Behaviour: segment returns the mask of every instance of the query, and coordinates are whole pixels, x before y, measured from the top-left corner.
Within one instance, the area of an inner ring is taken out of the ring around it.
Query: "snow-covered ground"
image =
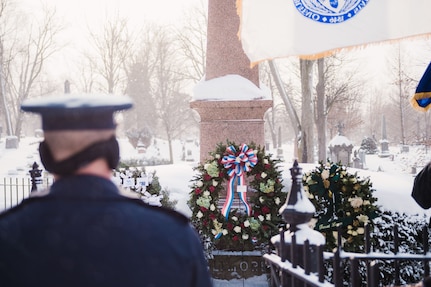
[[[423,147],[411,146],[409,152],[401,153],[398,147],[389,148],[393,157],[380,157],[376,155],[366,155],[365,169],[349,169],[350,172],[357,172],[362,177],[370,177],[379,204],[385,209],[413,214],[429,213],[417,205],[410,195],[415,174],[431,159],[431,150],[427,151]],[[177,210],[187,215],[192,214],[187,205],[188,195],[192,178],[194,173],[193,169],[197,164],[199,156],[199,147],[194,144],[177,141],[174,144],[174,165],[146,166],[147,173],[155,170],[160,182],[161,186],[169,191],[172,198],[178,200]],[[40,138],[27,137],[21,139],[19,149],[5,149],[5,138],[0,139],[0,178],[9,177],[29,177],[29,170],[34,162],[41,164],[37,150]],[[127,139],[119,139],[122,159],[128,159],[148,157],[157,157],[167,159],[169,155],[167,143],[161,140],[157,140],[157,145],[150,146],[145,153],[140,153],[130,145]],[[291,145],[283,145],[283,154],[285,161],[281,164],[286,192],[290,187],[290,173],[289,169],[292,165],[293,154]],[[315,168],[317,164],[300,164],[304,172]],[[184,161],[183,151],[190,150],[192,156],[189,161]],[[275,151],[268,151],[276,156]]]
[[[378,198],[378,204],[385,210],[399,211],[409,214],[423,214],[429,217],[431,212],[418,206],[411,196],[411,192],[415,175],[431,158],[431,152],[419,147],[412,146],[408,153],[401,153],[398,147],[389,148],[393,157],[386,157],[382,158],[377,155],[366,155],[366,169],[349,169],[350,172],[357,172],[362,177],[370,177],[375,191],[374,195]],[[174,164],[170,165],[149,166],[145,168],[147,172],[155,171],[159,179],[161,186],[169,191],[172,198],[179,200],[176,209],[187,216],[191,216],[191,211],[187,205],[188,195],[192,178],[194,173],[193,169],[197,164],[199,156],[199,146],[192,144],[177,141],[174,145]],[[18,149],[5,149],[5,138],[0,139],[0,179],[6,177],[29,177],[29,170],[34,161],[41,164],[37,150],[40,138],[27,137],[22,139]],[[130,145],[127,139],[119,139],[122,159],[128,159],[157,156],[167,159],[169,154],[167,143],[161,140],[157,140],[157,146],[153,145],[148,148],[145,154],[139,152]],[[244,280],[237,280],[229,281],[217,280],[213,283],[217,287],[225,286],[234,287],[238,286],[260,287],[267,286],[265,275]],[[289,169],[292,165],[293,150],[291,145],[283,145],[283,156],[285,160],[282,165],[285,190],[289,190],[291,181]],[[300,164],[304,172],[315,168],[317,164]],[[191,151],[190,161],[184,161],[183,151]],[[270,151],[273,155],[278,154],[274,151]],[[2,196],[0,193],[0,201]]]

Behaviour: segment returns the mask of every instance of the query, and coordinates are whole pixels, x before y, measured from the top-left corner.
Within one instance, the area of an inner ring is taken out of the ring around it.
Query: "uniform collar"
[[[61,178],[55,181],[51,186],[49,194],[54,197],[81,198],[86,198],[91,199],[120,197],[118,189],[115,184],[111,181],[102,177],[90,175],[75,175]]]

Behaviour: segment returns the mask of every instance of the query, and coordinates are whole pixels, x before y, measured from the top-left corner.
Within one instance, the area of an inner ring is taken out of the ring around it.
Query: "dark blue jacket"
[[[201,287],[211,286],[210,279],[200,242],[188,219],[178,213],[158,207],[152,207],[137,199],[131,199],[120,195],[115,185],[108,180],[94,176],[73,176],[56,181],[47,196],[27,198],[20,205],[5,212],[0,217],[0,286],[63,286],[86,287],[129,286],[152,287],[192,286]]]

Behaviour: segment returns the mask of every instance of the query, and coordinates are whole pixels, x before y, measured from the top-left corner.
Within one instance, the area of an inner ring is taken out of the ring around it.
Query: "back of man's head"
[[[81,168],[96,160],[101,158],[106,160],[110,168],[115,168],[119,159],[119,148],[115,136],[115,129],[114,112],[130,108],[132,104],[129,98],[124,96],[102,95],[68,95],[64,96],[51,97],[36,99],[31,99],[23,103],[21,107],[24,111],[39,113],[42,117],[42,126],[46,140],[40,144],[39,151],[42,163],[48,171],[61,176],[71,175]]]

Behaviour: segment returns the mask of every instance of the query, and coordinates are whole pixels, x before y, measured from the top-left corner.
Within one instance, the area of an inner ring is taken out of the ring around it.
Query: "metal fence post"
[[[37,184],[40,183],[41,179],[40,178],[42,174],[42,170],[37,168],[40,166],[35,162],[34,162],[32,166],[32,169],[30,170],[29,171],[31,178],[31,192],[37,191]]]

